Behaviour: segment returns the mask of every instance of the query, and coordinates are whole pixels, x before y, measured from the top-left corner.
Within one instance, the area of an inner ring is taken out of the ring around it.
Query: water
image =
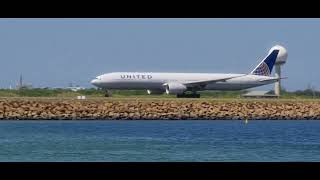
[[[320,161],[320,121],[251,121],[247,124],[243,121],[0,121],[0,161],[108,161],[178,161]]]

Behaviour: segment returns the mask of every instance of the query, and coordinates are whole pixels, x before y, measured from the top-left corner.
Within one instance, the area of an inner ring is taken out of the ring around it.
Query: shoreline
[[[253,120],[320,120],[320,100],[264,99],[174,99],[140,98],[89,98],[85,100],[77,100],[73,98],[0,98],[0,120],[246,120],[244,119]]]

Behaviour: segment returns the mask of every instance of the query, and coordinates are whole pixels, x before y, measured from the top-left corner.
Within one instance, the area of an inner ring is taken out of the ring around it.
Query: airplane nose
[[[92,85],[97,86],[98,86],[99,82],[99,80],[97,79],[93,79],[91,82]]]

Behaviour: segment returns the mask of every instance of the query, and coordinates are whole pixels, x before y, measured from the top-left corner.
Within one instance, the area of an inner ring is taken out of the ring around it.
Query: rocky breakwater
[[[226,101],[212,100],[163,100],[159,99],[153,100],[107,100],[103,99],[99,100],[18,100],[2,99],[0,102],[0,119],[5,120],[9,120],[14,119],[19,120],[38,120],[63,119],[67,120],[78,119],[110,119],[114,120],[121,119],[132,119],[163,120],[168,119],[172,120],[201,119],[215,120],[248,119],[299,119],[316,119],[320,120],[320,101],[290,101],[268,100],[261,101],[249,100],[234,101],[230,100]]]

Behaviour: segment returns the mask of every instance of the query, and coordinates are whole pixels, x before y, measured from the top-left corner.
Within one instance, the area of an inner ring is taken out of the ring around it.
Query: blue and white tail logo
[[[260,63],[259,64],[250,74],[257,75],[266,76],[270,76],[274,65],[277,58],[277,56],[279,52],[279,50],[274,50]]]

